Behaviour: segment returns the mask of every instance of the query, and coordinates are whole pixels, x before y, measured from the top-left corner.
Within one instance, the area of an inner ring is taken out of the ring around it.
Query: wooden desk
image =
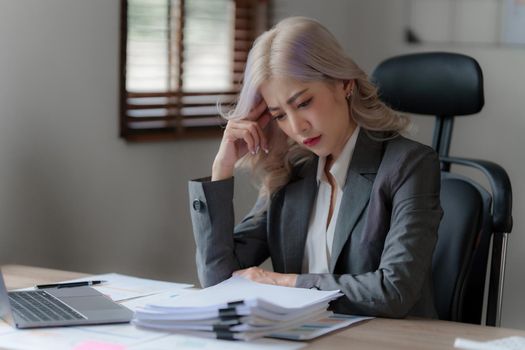
[[[436,320],[398,320],[377,318],[310,342],[307,349],[382,349],[415,349],[419,350],[452,349],[455,338],[460,337],[482,341],[516,335],[525,337],[525,331],[481,326]],[[15,265],[2,266],[2,270],[8,289],[32,286],[38,283],[50,283],[84,276],[87,274]]]

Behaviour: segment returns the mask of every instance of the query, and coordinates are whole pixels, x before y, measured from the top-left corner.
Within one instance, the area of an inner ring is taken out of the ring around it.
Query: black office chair
[[[420,53],[393,57],[381,63],[372,74],[372,80],[378,85],[381,99],[392,108],[406,113],[435,116],[436,120],[432,145],[440,155],[442,174],[441,199],[444,215],[439,228],[437,245],[433,258],[433,275],[436,306],[440,319],[469,323],[482,324],[486,276],[489,271],[485,321],[486,325],[499,326],[500,322],[507,239],[512,227],[512,191],[508,175],[502,167],[492,162],[483,160],[449,157],[449,149],[455,117],[478,113],[484,104],[482,71],[478,63],[471,57],[452,53]],[[452,164],[479,169],[487,178],[490,185],[490,192],[470,178],[449,172]],[[488,266],[492,242],[492,255]]]

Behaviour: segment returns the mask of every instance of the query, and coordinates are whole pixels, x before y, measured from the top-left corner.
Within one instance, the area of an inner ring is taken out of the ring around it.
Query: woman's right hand
[[[268,141],[263,130],[270,121],[271,117],[268,111],[265,101],[261,100],[250,112],[245,119],[238,120],[229,120],[224,131],[221,143],[213,164],[212,171],[212,181],[222,180],[233,176],[235,163],[248,152],[255,154],[261,151],[268,153]]]

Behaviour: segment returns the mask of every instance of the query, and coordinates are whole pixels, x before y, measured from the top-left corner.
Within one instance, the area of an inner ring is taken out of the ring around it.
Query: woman
[[[431,262],[442,212],[439,203],[440,174],[438,157],[432,149],[399,135],[410,121],[379,102],[376,89],[368,80],[366,75],[343,51],[331,33],[313,19],[295,17],[284,20],[258,38],[249,54],[242,89],[235,109],[227,116],[229,120],[213,165],[211,178],[191,181],[189,186],[193,227],[197,246],[197,265],[201,284],[207,287],[237,274],[258,282],[325,290],[340,290],[346,295],[331,304],[335,312],[388,317],[420,316],[435,317],[431,278]],[[233,198],[233,172],[236,164],[248,166],[261,182],[260,195],[253,209],[241,223],[234,227]],[[269,256],[275,272],[257,268]]]

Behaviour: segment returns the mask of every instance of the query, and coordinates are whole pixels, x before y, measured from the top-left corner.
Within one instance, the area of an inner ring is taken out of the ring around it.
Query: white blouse
[[[332,165],[329,171],[334,178],[336,183],[336,199],[335,204],[330,222],[327,228],[327,223],[331,199],[331,186],[324,172],[324,168],[326,163],[326,157],[320,157],[318,162],[317,173],[317,179],[318,189],[314,205],[310,219],[304,255],[302,267],[302,273],[329,273],[329,267],[335,228],[339,211],[348,169],[353,153],[359,131],[359,125],[346,143],[340,156]]]

